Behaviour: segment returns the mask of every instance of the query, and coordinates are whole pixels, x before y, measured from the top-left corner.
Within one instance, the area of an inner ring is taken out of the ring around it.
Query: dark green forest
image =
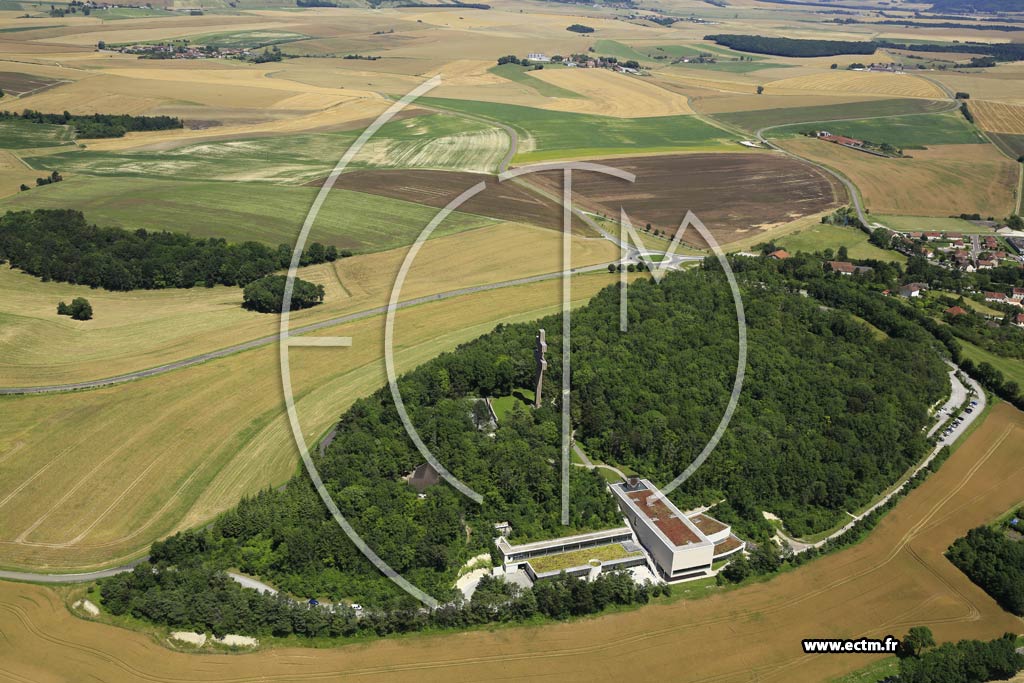
[[[866,283],[823,274],[819,265],[785,266],[805,269],[815,297],[792,294],[794,278],[766,259],[737,259],[734,265],[744,293],[749,330],[749,362],[743,395],[727,434],[708,462],[672,496],[682,506],[728,499],[713,511],[748,538],[765,541],[770,535],[760,511],[774,511],[796,535],[826,529],[897,479],[928,448],[921,434],[929,406],[944,395],[949,385],[932,336],[883,302],[872,321],[893,333],[880,341],[869,328],[846,313],[823,307],[822,299],[844,305],[858,299],[881,300]],[[517,406],[491,436],[486,421],[477,423],[470,398],[508,395],[533,381],[533,338],[539,326],[548,330],[548,386],[560,386],[560,317],[554,316],[529,324],[505,325],[398,378],[403,399],[422,438],[445,466],[485,498],[479,506],[443,483],[430,488],[422,499],[401,479],[423,460],[404,430],[387,387],[355,403],[339,420],[337,434],[316,465],[333,499],[369,545],[398,572],[441,601],[452,599],[455,572],[473,554],[493,551],[493,523],[510,521],[515,543],[620,524],[621,515],[596,471],[571,468],[570,527],[560,525],[559,404],[549,396],[537,411]],[[630,285],[629,333],[618,332],[618,285],[610,286],[574,314],[572,412],[579,438],[593,457],[631,466],[662,485],[688,465],[716,428],[732,387],[737,359],[736,309],[716,262],[700,268]],[[206,529],[153,545],[157,575],[186,558],[195,568],[213,572],[234,566],[295,595],[354,601],[381,608],[410,609],[409,600],[360,554],[329,515],[303,472],[280,491],[268,490],[245,500]],[[190,544],[188,553],[167,550],[169,544]]]
[[[784,38],[737,34],[714,34],[704,36],[704,40],[711,40],[719,44],[733,49],[752,53],[791,57],[813,57],[849,54],[859,54],[870,55],[875,53],[877,44],[869,41],[846,41]]]
[[[76,136],[80,138],[107,138],[122,137],[129,132],[141,132],[183,128],[183,123],[178,117],[164,116],[136,116],[124,114],[72,114],[66,111],[61,114],[49,114],[27,109],[20,113],[8,111],[0,112],[0,120],[19,119],[41,124],[70,125],[75,129]]]
[[[899,673],[894,683],[978,683],[1011,679],[1024,665],[1024,655],[1016,653],[1017,639],[1014,634],[1006,633],[1003,637],[990,641],[966,640],[934,646],[930,630],[925,627],[916,627],[910,631],[923,631],[928,639],[924,648],[911,655],[901,655]]]
[[[1024,544],[1007,537],[1003,531],[984,526],[970,530],[966,536],[956,540],[946,553],[948,559],[1008,611],[1019,616],[1024,616]]]
[[[283,243],[275,248],[253,241],[234,244],[218,238],[198,239],[186,234],[98,227],[88,223],[81,212],[70,210],[39,210],[32,211],[13,211],[0,216],[0,261],[47,281],[67,282],[118,291],[141,289],[190,288],[197,285],[244,285],[290,265],[293,248]],[[301,265],[329,262],[349,253],[314,242],[302,254]]]

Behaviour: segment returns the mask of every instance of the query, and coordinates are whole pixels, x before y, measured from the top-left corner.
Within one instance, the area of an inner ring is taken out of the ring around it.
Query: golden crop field
[[[765,94],[788,94],[808,91],[864,94],[937,99],[943,99],[945,96],[941,89],[928,81],[909,74],[898,74],[837,70],[830,70],[818,74],[801,76],[776,80],[765,85]]]
[[[1021,503],[1024,468],[1016,446],[1024,436],[1024,415],[1002,402],[939,470],[898,504],[863,542],[775,578],[698,600],[680,599],[614,615],[537,627],[507,628],[386,640],[326,650],[284,648],[230,657],[231,676],[239,680],[293,681],[327,679],[342,671],[369,681],[468,681],[501,675],[514,679],[553,674],[569,680],[590,680],[619,669],[623,658],[642,651],[644,670],[653,677],[684,682],[748,683],[753,675],[763,682],[824,681],[871,663],[873,655],[803,655],[799,639],[815,636],[854,638],[904,634],[910,626],[929,624],[939,642],[967,638],[988,639],[1019,630],[1020,624],[946,560],[943,553],[954,539]],[[227,657],[177,653],[160,646],[152,637],[73,617],[55,589],[0,582],[0,651],[7,672],[18,680],[70,680],[86,670],[105,680],[145,676],[150,681],[223,680]]]
[[[938,145],[925,150],[911,150],[909,159],[885,159],[809,138],[794,138],[778,143],[785,149],[840,170],[855,183],[872,213],[946,217],[967,211],[1002,217],[1012,213],[1018,179],[1018,166],[1003,155],[992,145],[984,144]]]
[[[1024,134],[1024,106],[1007,104],[997,102],[977,100],[971,100],[969,104],[970,109],[980,127],[987,131],[999,133]]]
[[[220,286],[210,289],[111,292],[63,283],[46,282],[7,268],[0,269],[0,387],[60,384],[103,378],[152,367],[277,333],[278,318],[241,309],[242,289]],[[525,225],[506,223],[430,240],[424,245],[408,275],[401,298],[411,299],[473,285],[486,284],[557,271],[561,268],[561,236],[555,231]],[[299,277],[325,285],[325,304],[290,314],[293,327],[385,305],[407,248],[378,252],[302,269]],[[573,237],[574,263],[581,266],[617,260],[617,249],[607,240]],[[88,297],[96,313],[94,320],[80,322],[56,314],[56,304],[80,296]]]
[[[544,107],[550,110],[595,114],[627,118],[633,117],[666,116],[693,113],[685,97],[656,86],[638,77],[615,73],[607,70],[587,69],[550,69],[528,73],[532,77],[583,95],[586,99],[558,99]]]
[[[298,453],[288,426],[280,380],[278,347],[270,345],[204,364],[121,385],[84,392],[1,398],[5,426],[0,442],[0,566],[65,571],[115,564],[142,553],[156,538],[203,523],[263,487],[280,484],[295,471]],[[396,364],[406,370],[492,329],[498,323],[531,319],[559,310],[561,283],[555,280],[443,300],[400,311],[396,318]],[[293,387],[306,439],[313,444],[353,401],[385,384],[383,360],[383,315],[327,329],[317,334],[352,336],[353,346],[347,349],[297,349],[289,352]],[[574,302],[581,303],[612,281],[606,272],[574,279]]]

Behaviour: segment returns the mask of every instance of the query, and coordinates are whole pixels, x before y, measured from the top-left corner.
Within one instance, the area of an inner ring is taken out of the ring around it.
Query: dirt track
[[[78,680],[87,671],[101,680],[196,681],[283,681],[312,680],[409,681],[521,680],[533,677],[569,681],[619,680],[641,666],[645,676],[657,680],[720,682],[819,681],[866,664],[868,658],[855,655],[802,655],[800,638],[901,634],[914,624],[931,625],[939,640],[995,637],[1005,631],[1022,631],[1020,620],[1003,611],[941,556],[947,545],[966,530],[1000,514],[1024,499],[1024,462],[1018,446],[1024,436],[1024,414],[1000,403],[965,445],[935,475],[898,505],[863,543],[771,581],[698,601],[681,601],[575,623],[384,641],[329,650],[282,649],[241,656],[198,656],[173,653],[154,644],[149,637],[83,621],[69,615],[56,593],[45,587],[0,582],[0,679],[41,681]]]

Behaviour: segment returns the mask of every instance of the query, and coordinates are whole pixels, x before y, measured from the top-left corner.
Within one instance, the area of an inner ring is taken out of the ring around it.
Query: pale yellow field
[[[1024,65],[1016,62],[972,73],[942,72],[938,71],[928,74],[933,78],[942,83],[952,90],[970,93],[972,102],[978,100],[1002,102],[1013,104],[1024,104]]]
[[[0,387],[64,383],[109,377],[197,355],[278,332],[278,317],[245,311],[241,307],[241,288],[226,287],[124,292],[113,292],[44,281],[0,266]],[[401,295],[404,300],[478,284],[486,284],[560,270],[561,236],[553,230],[507,223],[427,241],[416,258]],[[301,270],[300,277],[326,285],[325,304],[291,314],[294,327],[387,304],[393,283],[407,248],[359,256]],[[618,259],[616,247],[606,240],[574,237],[574,264],[582,266]],[[90,299],[96,315],[92,321],[80,322],[56,314],[56,304],[80,296]]]
[[[545,109],[629,118],[693,114],[686,97],[668,91],[641,78],[601,69],[550,69],[528,72],[529,76],[583,95],[586,99],[558,98],[546,105]]]
[[[31,169],[12,152],[0,150],[0,197],[16,194],[23,183],[30,186],[35,186],[35,179],[43,174],[43,172]]]
[[[998,133],[1019,134],[1024,134],[1024,106],[977,100],[970,100],[969,107],[979,126],[984,130]]]
[[[277,347],[272,345],[187,369],[119,386],[79,393],[2,398],[5,428],[0,437],[0,555],[3,565],[63,570],[112,564],[144,551],[151,541],[181,528],[197,525],[235,504],[240,497],[280,483],[296,470],[297,452],[285,417]],[[497,323],[529,319],[559,310],[560,282],[551,281],[441,301],[398,312],[396,327],[396,360],[405,370],[492,329]],[[307,439],[313,443],[354,399],[384,385],[382,357],[383,318],[379,316],[320,332],[353,337],[351,349],[296,349],[289,354],[297,407]],[[579,303],[612,281],[606,272],[574,279],[574,297]]]
[[[795,138],[778,143],[784,148],[839,170],[850,178],[861,192],[867,206],[873,213],[931,216],[948,216],[965,212],[1004,217],[1013,210],[1018,179],[1016,164],[1002,155],[994,146],[986,144],[940,145],[924,150],[912,150],[913,159],[885,159],[811,139]]]
[[[939,99],[946,97],[941,89],[927,81],[909,74],[886,74],[888,73],[830,70],[819,74],[800,76],[773,81],[765,85],[765,94],[785,94],[810,90],[822,92],[855,93],[922,98]]]

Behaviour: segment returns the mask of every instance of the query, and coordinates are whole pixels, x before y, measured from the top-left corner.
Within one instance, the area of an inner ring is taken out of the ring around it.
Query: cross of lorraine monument
[[[545,358],[547,349],[545,329],[541,328],[536,335],[535,340],[536,379],[534,408],[540,408],[542,399],[541,397],[542,391],[543,376],[547,366],[547,362]]]

